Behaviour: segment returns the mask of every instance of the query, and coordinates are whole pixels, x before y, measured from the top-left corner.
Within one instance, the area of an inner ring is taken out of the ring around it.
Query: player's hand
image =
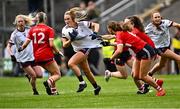
[[[94,33],[90,35],[92,40],[93,40],[100,37],[97,33],[98,32],[92,32]]]
[[[18,49],[18,52],[21,52],[23,49],[21,45]]]
[[[110,46],[110,42],[106,41],[102,41],[100,44],[104,46]]]
[[[16,57],[13,55],[11,55],[11,60],[12,62],[16,62]]]
[[[74,28],[72,32],[69,32],[69,34],[71,41],[74,41],[78,34],[78,33]]]

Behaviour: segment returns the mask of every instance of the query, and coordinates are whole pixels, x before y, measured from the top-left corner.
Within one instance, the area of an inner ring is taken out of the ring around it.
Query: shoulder
[[[11,36],[15,36],[18,32],[16,28],[11,34]]]
[[[66,24],[62,29],[62,31],[66,31],[68,28],[68,26]]]
[[[79,23],[78,21],[78,26],[85,26],[90,27],[91,23],[92,22],[86,21],[80,21]]]
[[[71,28],[66,25],[66,27],[65,25],[62,29],[62,33],[65,33],[70,32]]]
[[[149,23],[146,27],[146,29],[148,29],[154,26],[152,23]]]
[[[149,23],[145,28],[145,33],[146,33],[153,30],[154,26],[152,23]]]

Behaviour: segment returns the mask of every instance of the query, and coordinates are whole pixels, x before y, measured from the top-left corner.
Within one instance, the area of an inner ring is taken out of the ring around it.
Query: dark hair
[[[122,31],[122,29],[120,25],[119,26],[119,22],[113,21],[109,21],[111,22],[108,22],[107,28],[111,28],[113,31],[117,32],[118,31]]]
[[[139,17],[134,15],[134,16],[127,17],[129,20],[130,18],[130,21],[135,25],[133,26],[142,32],[146,31],[144,30],[144,26]]]

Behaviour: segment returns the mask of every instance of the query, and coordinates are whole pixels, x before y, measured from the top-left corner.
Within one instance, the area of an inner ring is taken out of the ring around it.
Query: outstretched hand
[[[94,33],[88,36],[91,36],[92,41],[93,40],[101,37],[96,33],[98,32],[92,32]]]
[[[102,41],[100,44],[104,46],[110,46],[110,42],[106,41]]]

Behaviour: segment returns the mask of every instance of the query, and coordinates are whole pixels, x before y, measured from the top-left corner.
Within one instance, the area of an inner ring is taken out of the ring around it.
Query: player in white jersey
[[[147,26],[145,29],[146,34],[148,34],[148,35],[152,40],[154,42],[157,53],[161,56],[160,61],[160,62],[155,65],[149,72],[150,77],[151,76],[157,71],[158,71],[165,66],[165,64],[169,58],[175,60],[178,64],[179,69],[180,67],[180,56],[176,54],[171,50],[170,49],[170,36],[169,31],[170,27],[175,27],[180,28],[180,24],[177,23],[169,20],[163,19],[162,18],[159,12],[153,12],[151,16],[151,21],[153,21],[149,24]]]
[[[16,46],[16,50],[14,51],[17,51],[20,46],[22,45],[26,38],[28,34],[29,30],[26,26],[30,25],[31,19],[23,15],[17,15],[15,19],[15,20],[14,24],[16,25],[16,29],[12,32],[9,42],[7,46],[9,52],[13,60],[15,61],[15,60],[20,63],[23,69],[30,77],[30,82],[32,87],[33,93],[33,95],[39,95],[39,94],[36,88],[36,78],[42,78],[42,72],[40,67],[35,65],[34,66],[34,61],[33,48],[32,44],[29,44],[25,50],[21,52],[16,52],[12,52],[12,45],[14,45]]]
[[[82,92],[87,86],[87,85],[83,79],[81,72],[79,68],[80,67],[83,71],[88,79],[91,83],[95,89],[94,90],[94,94],[97,95],[98,95],[101,89],[102,88],[98,85],[97,84],[91,71],[89,67],[88,60],[87,62],[88,55],[90,51],[96,48],[101,47],[100,42],[97,38],[97,33],[99,30],[99,24],[86,21],[81,21],[77,22],[76,20],[77,12],[74,8],[67,11],[65,12],[64,16],[64,20],[66,24],[66,25],[62,30],[62,35],[63,47],[66,47],[72,44],[73,48],[76,53],[72,56],[68,63],[68,66],[74,71],[76,75],[79,80],[79,87],[77,91],[78,92]],[[92,29],[93,28],[95,29]]]

